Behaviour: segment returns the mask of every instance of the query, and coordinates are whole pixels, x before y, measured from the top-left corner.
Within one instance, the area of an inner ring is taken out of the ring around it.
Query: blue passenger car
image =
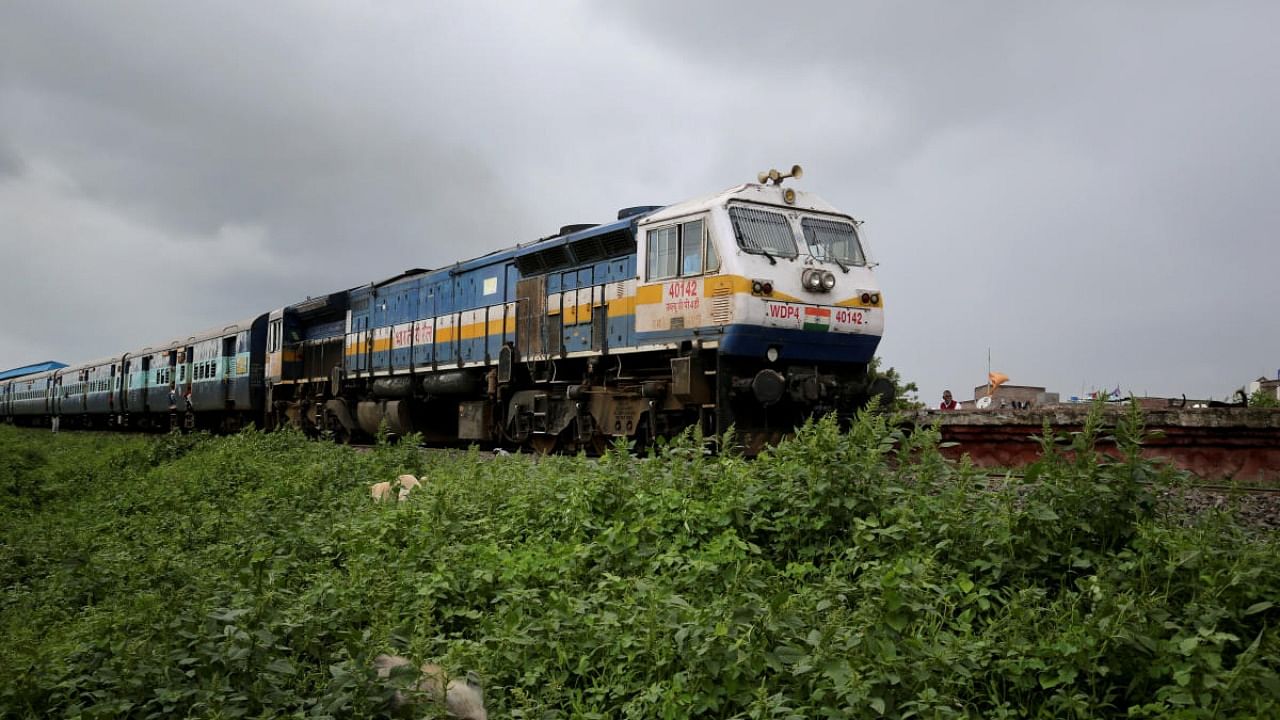
[[[120,421],[123,425],[145,428],[207,427],[214,428],[233,428],[262,419],[263,361],[266,339],[266,314],[127,353],[120,359],[119,392]]]

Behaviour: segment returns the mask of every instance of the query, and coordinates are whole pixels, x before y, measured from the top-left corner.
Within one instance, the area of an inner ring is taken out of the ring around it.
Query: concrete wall
[[[1280,409],[1231,408],[1193,409],[1168,408],[1143,412],[1147,431],[1153,433],[1143,445],[1143,456],[1162,459],[1202,477],[1260,481],[1280,485]],[[1010,468],[1022,466],[1040,457],[1040,445],[1035,439],[1046,421],[1057,434],[1080,430],[1091,407],[1084,404],[1062,404],[1051,407],[1016,412],[1008,410],[953,412],[923,411],[916,418],[920,425],[939,423],[943,441],[959,443],[943,450],[944,455],[956,459],[967,454],[976,466]],[[1104,426],[1114,427],[1129,410],[1126,403],[1110,403],[1102,409]],[[1098,449],[1111,455],[1116,452],[1112,443],[1103,441]]]

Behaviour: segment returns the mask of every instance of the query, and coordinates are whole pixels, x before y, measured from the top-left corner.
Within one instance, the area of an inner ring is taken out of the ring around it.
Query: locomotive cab
[[[269,383],[277,384],[298,379],[301,374],[301,357],[297,347],[302,339],[300,322],[296,312],[290,308],[281,308],[270,313],[268,321],[266,357],[266,379]]]
[[[331,384],[338,382],[342,358],[343,330],[348,308],[345,293],[331,293],[272,311],[268,317],[265,348],[266,424],[271,427],[288,424],[314,431],[327,428],[323,407],[331,392]]]
[[[671,359],[673,394],[685,409],[697,403],[714,409],[714,419],[705,425],[719,432],[734,424],[740,433],[760,433],[769,441],[812,414],[834,412],[847,417],[874,394],[891,394],[891,388],[870,385],[866,372],[883,332],[883,301],[857,220],[813,195],[775,184],[746,184],[713,196],[666,208],[643,219],[637,230],[640,276],[637,294],[636,325],[638,341],[681,342],[681,356]],[[701,264],[697,253],[699,229],[703,232]]]

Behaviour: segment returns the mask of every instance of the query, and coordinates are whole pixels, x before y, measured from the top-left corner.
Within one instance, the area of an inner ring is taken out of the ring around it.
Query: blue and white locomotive
[[[666,207],[625,208],[612,223],[563,227],[558,235],[435,270],[412,270],[381,282],[309,299],[227,327],[112,358],[0,384],[0,414],[15,420],[60,414],[66,419],[93,425],[99,416],[130,425],[216,426],[253,421],[272,427],[286,424],[345,437],[376,434],[381,426],[396,434],[420,432],[429,440],[525,445],[546,451],[558,447],[599,447],[617,436],[645,440],[696,425],[713,434],[734,426],[748,448],[781,436],[812,414],[832,412],[849,415],[873,394],[889,395],[893,387],[868,379],[868,367],[884,330],[883,301],[858,221],[811,194],[783,186],[784,179],[801,174],[798,165],[788,175],[771,170],[752,183]]]

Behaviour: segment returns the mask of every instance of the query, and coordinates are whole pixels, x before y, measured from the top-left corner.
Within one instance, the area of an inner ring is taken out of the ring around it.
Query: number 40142
[[[841,308],[835,310],[834,317],[836,323],[850,325],[861,325],[865,323],[864,314],[861,310],[856,310]]]

